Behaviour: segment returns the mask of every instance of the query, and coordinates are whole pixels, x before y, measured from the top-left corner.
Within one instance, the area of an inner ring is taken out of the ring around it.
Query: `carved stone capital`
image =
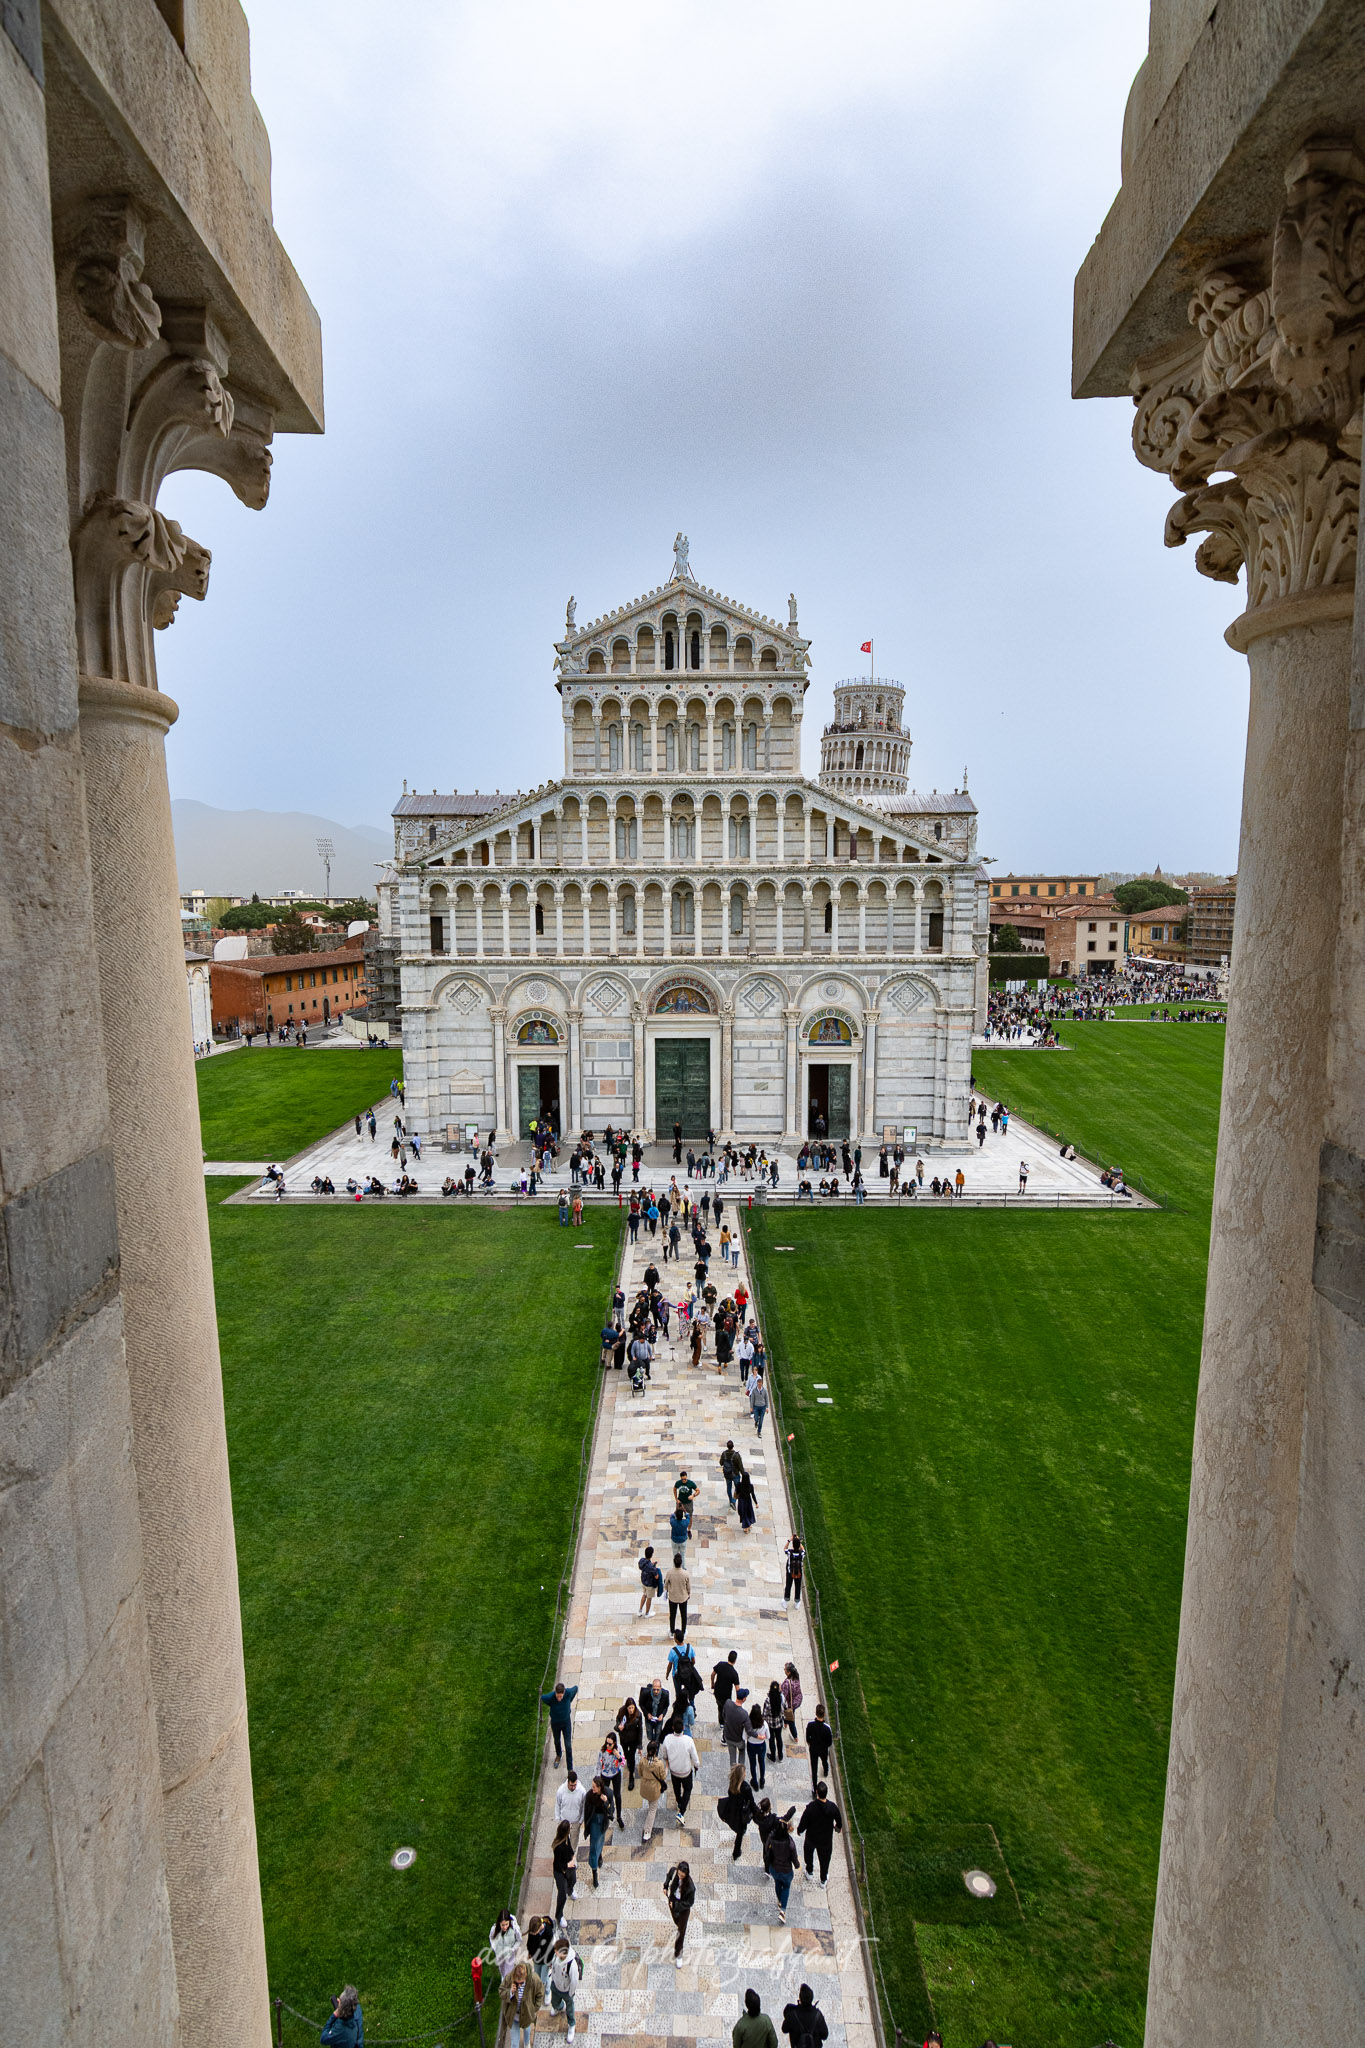
[[[162,313],[149,287],[141,281],[145,257],[144,223],[138,208],[124,195],[110,195],[93,200],[64,223],[65,257],[71,268],[72,291],[85,321],[101,339],[124,349],[144,349],[155,343],[161,333]]]
[[[1231,583],[1247,570],[1247,613],[1354,584],[1360,477],[1362,384],[1365,380],[1365,163],[1349,143],[1319,137],[1298,153],[1286,172],[1286,201],[1271,238],[1268,265],[1206,271],[1192,296],[1188,314],[1201,339],[1143,363],[1134,376],[1134,451],[1145,465],[1168,474],[1182,496],[1166,518],[1166,544],[1179,547],[1193,532],[1207,535],[1195,554],[1200,573]]]

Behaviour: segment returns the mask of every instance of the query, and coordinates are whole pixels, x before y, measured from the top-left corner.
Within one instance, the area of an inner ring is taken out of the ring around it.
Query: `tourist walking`
[[[783,1702],[784,1718],[791,1737],[795,1741],[797,1733],[796,1711],[802,1703],[802,1692],[797,1668],[792,1661],[786,1661],[784,1668],[784,1677],[780,1688]]]
[[[557,1936],[556,1924],[553,1917],[536,1915],[529,1921],[527,1932],[527,1956],[544,1989]]]
[[[612,1800],[600,1777],[595,1777],[586,1797],[584,1811],[584,1824],[588,1842],[588,1856],[592,1886],[598,1889],[598,1871],[601,1861],[606,1832],[612,1815]]]
[[[642,1843],[648,1843],[651,1839],[660,1800],[666,1797],[667,1785],[667,1772],[659,1753],[659,1742],[652,1739],[648,1745],[645,1758],[640,1767],[639,1782],[644,1809]]]
[[[638,1562],[638,1567],[642,1590],[638,1613],[644,1616],[650,1615],[655,1597],[663,1595],[664,1585],[663,1573],[654,1556],[654,1546],[648,1545]]]
[[[505,1983],[511,1974],[522,1947],[522,1932],[514,1914],[508,1909],[503,1909],[490,1929],[489,1944],[494,1962],[498,1968],[501,1982]]]
[[[756,1364],[751,1372],[747,1388],[751,1412],[754,1419],[756,1435],[761,1438],[768,1405],[768,1395],[765,1381]]]
[[[796,1605],[800,1604],[804,1570],[805,1556],[804,1545],[799,1535],[794,1530],[785,1548],[786,1572],[784,1603],[794,1596]]]
[[[842,1816],[836,1804],[828,1798],[828,1786],[822,1778],[816,1785],[814,1798],[806,1806],[798,1826],[798,1832],[805,1835],[805,1873],[810,1878],[817,1856],[819,1864],[819,1884],[822,1889],[826,1887],[834,1834],[843,1830]]]
[[[763,1717],[768,1730],[768,1760],[776,1762],[784,1761],[784,1741],[785,1707],[779,1682],[775,1680],[770,1683],[763,1707]]]
[[[724,1661],[716,1663],[710,1675],[710,1687],[716,1700],[718,1725],[724,1725],[726,1703],[738,1686],[737,1651],[731,1650]]]
[[[826,2020],[815,2002],[812,1987],[804,1982],[799,1988],[796,2002],[784,2008],[782,2032],[788,2036],[792,2048],[818,2048],[828,2037],[829,2030]]]
[[[552,1868],[556,1889],[555,1918],[558,1925],[564,1925],[564,1908],[566,1899],[573,1896],[576,1881],[577,1859],[569,1821],[565,1820],[558,1823],[552,1844]]]
[[[730,1771],[727,1791],[717,1803],[717,1817],[734,1831],[735,1837],[731,1860],[738,1861],[741,1856],[744,1837],[749,1822],[758,1820],[758,1806],[742,1764],[735,1764]]]
[[[785,1924],[787,1906],[792,1882],[798,1863],[797,1849],[790,1830],[790,1820],[780,1817],[777,1824],[767,1836],[764,1852],[764,1866],[772,1878],[777,1901],[779,1922]]]
[[[662,1681],[650,1680],[639,1692],[638,1701],[645,1723],[645,1737],[647,1743],[656,1743],[661,1739],[664,1721],[669,1709],[670,1697],[667,1687]]]
[[[662,1748],[672,1782],[675,1804],[680,1819],[685,1815],[692,1793],[695,1776],[701,1766],[695,1743],[675,1721],[664,1739]]]
[[[508,1981],[501,1988],[501,2002],[506,2035],[507,2048],[532,2048],[540,2012],[544,2002],[544,1993],[539,1976],[524,1962],[519,1962]]]
[[[614,1803],[617,1825],[623,1825],[621,1794],[621,1782],[623,1758],[616,1733],[614,1729],[607,1733],[597,1760],[597,1776]]]
[[[746,1738],[750,1783],[755,1791],[762,1789],[766,1782],[767,1736],[761,1703],[755,1703],[748,1711],[748,1727]]]
[[[573,2041],[576,2033],[575,1992],[583,1974],[583,1965],[567,1938],[562,1936],[556,1944],[547,1979],[551,2007],[554,2012],[565,2011],[567,2023],[566,2040]]]
[[[744,1703],[748,1697],[748,1688],[740,1688],[726,1703],[723,1714],[721,1731],[727,1750],[731,1769],[742,1767],[749,1726],[748,1711]]]
[[[828,1767],[833,1739],[833,1730],[826,1718],[824,1705],[817,1703],[813,1719],[806,1724],[805,1735],[809,1754],[813,1793],[819,1779],[828,1776]]]
[[[572,1741],[572,1704],[578,1692],[578,1686],[567,1687],[563,1680],[556,1682],[552,1692],[541,1692],[540,1701],[549,1707],[549,1719],[556,1765],[563,1759],[571,1768],[573,1764]]]
[[[737,1464],[742,1468],[742,1461],[735,1449],[733,1440],[727,1440],[726,1445],[720,1456],[720,1469],[726,1484],[728,1501],[730,1508],[735,1507],[735,1485]]]
[[[572,1842],[577,1845],[582,1820],[586,1790],[579,1782],[576,1771],[569,1770],[565,1783],[556,1791],[555,1812],[556,1823],[566,1821],[570,1824]]]
[[[756,1492],[753,1481],[747,1470],[740,1469],[736,1479],[736,1503],[741,1529],[746,1531],[754,1526],[756,1518]]]
[[[675,1967],[681,1967],[683,1947],[690,1913],[695,1902],[696,1894],[688,1863],[683,1861],[669,1870],[664,1881],[664,1888],[669,1911],[677,1932],[674,1947]]]
[[[744,1992],[744,2011],[732,2027],[732,2048],[780,2048],[771,2018],[762,2011],[759,1993],[751,1987]]]
[[[690,1596],[690,1575],[684,1567],[681,1550],[674,1552],[672,1565],[664,1576],[664,1589],[668,1599],[670,1631],[680,1638],[686,1632],[688,1603]]]
[[[644,1739],[644,1720],[633,1695],[626,1699],[616,1718],[615,1727],[628,1777],[627,1791],[635,1790],[635,1777],[638,1754]]]

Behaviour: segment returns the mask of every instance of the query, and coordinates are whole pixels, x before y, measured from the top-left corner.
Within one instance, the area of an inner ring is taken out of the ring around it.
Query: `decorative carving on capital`
[[[146,251],[143,218],[128,199],[115,195],[91,200],[67,218],[63,240],[61,327],[67,451],[79,662],[82,674],[156,689],[153,633],[172,624],[181,595],[203,599],[208,585],[210,553],[155,509],[160,487],[173,470],[200,469],[220,476],[247,507],[261,509],[269,494],[273,416],[255,397],[228,386],[229,348],[207,304],[156,297],[140,279]]]
[[[1319,138],[1299,152],[1286,173],[1287,200],[1271,239],[1268,265],[1209,270],[1191,297],[1189,316],[1201,339],[1139,366],[1134,378],[1134,451],[1145,465],[1165,473],[1182,495],[1166,519],[1165,543],[1178,547],[1194,532],[1206,535],[1195,556],[1200,573],[1231,583],[1247,572],[1247,612],[1354,583],[1359,500],[1362,384],[1365,380],[1365,163],[1349,143]]]
[[[94,200],[67,223],[66,257],[70,264],[73,295],[84,319],[101,339],[123,349],[144,349],[155,343],[161,331],[162,313],[149,287],[141,281],[145,257],[144,223],[138,208],[126,196],[114,195]]]

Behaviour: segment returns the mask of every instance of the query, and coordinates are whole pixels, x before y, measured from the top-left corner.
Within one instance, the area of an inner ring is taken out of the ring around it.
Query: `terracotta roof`
[[[262,974],[281,972],[287,973],[343,963],[363,965],[363,948],[352,941],[339,948],[281,955],[259,954],[233,960],[214,961],[212,965]]]
[[[411,817],[452,818],[486,816],[524,800],[529,792],[453,793],[407,794],[399,799],[392,812],[394,818]]]
[[[930,793],[908,792],[886,807],[888,816],[947,815],[952,814],[975,815],[978,808],[968,792],[935,792]]]

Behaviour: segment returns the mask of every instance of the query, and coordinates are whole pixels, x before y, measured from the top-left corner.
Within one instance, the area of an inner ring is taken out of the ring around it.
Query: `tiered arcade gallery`
[[[566,776],[531,794],[509,799],[405,795],[396,809],[396,860],[381,889],[382,915],[400,941],[407,1102],[425,1133],[473,1123],[511,1138],[543,1115],[563,1131],[620,1125],[650,1135],[721,1133],[771,1142],[817,1130],[869,1139],[890,1125],[926,1140],[965,1132],[971,1035],[985,980],[986,883],[975,853],[975,808],[962,792],[904,818],[803,780],[798,763],[807,642],[771,622],[678,577],[665,589],[558,643]],[[678,645],[697,674],[686,690],[665,679]],[[752,685],[731,680],[741,661],[753,670]],[[662,647],[664,675],[647,675]]]

